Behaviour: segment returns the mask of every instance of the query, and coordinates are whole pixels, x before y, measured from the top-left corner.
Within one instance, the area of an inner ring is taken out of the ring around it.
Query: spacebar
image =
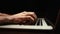
[[[52,26],[40,26],[28,25],[9,25],[5,26],[0,26],[0,28],[7,28],[18,29],[37,29],[42,30],[40,29],[45,30],[52,30],[53,29]]]

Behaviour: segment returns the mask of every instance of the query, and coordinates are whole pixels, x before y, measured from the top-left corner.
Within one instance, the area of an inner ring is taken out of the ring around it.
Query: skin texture
[[[12,15],[11,15],[0,13],[0,24],[5,22],[18,24],[28,24],[26,25],[30,24],[34,24],[34,22],[37,18],[36,14],[33,12],[28,12],[24,11],[24,12],[19,13]]]

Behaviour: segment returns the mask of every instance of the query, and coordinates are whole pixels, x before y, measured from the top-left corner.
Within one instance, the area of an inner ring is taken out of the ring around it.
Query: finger
[[[33,12],[27,12],[31,14],[30,15],[36,19],[37,19],[37,17],[35,13]]]
[[[26,19],[34,21],[34,18],[30,16],[26,16]]]
[[[36,19],[37,19],[37,17],[35,13],[33,12],[22,12],[27,16],[31,16]]]
[[[16,18],[15,21],[15,23],[26,24],[28,23],[26,22],[30,22],[27,24],[29,24],[34,21],[34,18],[30,16],[24,16],[20,18]]]
[[[25,14],[30,15],[36,18],[37,18],[36,14],[33,12],[24,12]]]
[[[26,20],[25,23],[22,24],[28,24],[26,25],[30,24],[34,24],[34,18],[30,16],[26,16]]]

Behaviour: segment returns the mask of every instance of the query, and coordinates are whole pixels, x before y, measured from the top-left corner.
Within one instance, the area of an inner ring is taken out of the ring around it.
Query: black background
[[[39,17],[43,17],[47,16],[45,17],[53,22],[54,25],[55,23],[58,11],[59,7],[60,9],[59,1],[57,0],[58,1],[54,0],[54,1],[49,0],[51,1],[47,0],[49,1],[44,0],[46,1],[42,0],[19,0],[21,1],[13,0],[15,1],[10,0],[6,1],[7,0],[4,0],[0,1],[0,12],[9,14],[13,14],[18,13],[25,10],[28,11],[34,11],[37,15]]]

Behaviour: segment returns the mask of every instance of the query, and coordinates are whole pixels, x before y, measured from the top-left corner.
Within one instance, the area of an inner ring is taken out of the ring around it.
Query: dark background
[[[53,22],[53,24],[55,24],[58,11],[59,7],[60,9],[59,1],[54,0],[54,1],[49,0],[51,1],[48,1],[44,0],[46,1],[42,0],[26,0],[16,1],[18,0],[10,1],[12,0],[8,1],[10,0],[6,1],[6,0],[3,1],[4,0],[0,1],[0,12],[2,13],[13,14],[18,13],[25,10],[28,11],[34,11],[37,15],[39,17],[45,17]]]

